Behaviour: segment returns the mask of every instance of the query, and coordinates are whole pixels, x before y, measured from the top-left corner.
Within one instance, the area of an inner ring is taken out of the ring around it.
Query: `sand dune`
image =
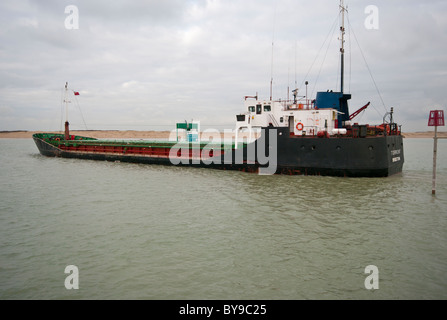
[[[82,131],[72,130],[69,134],[91,137],[101,139],[107,138],[108,139],[162,139],[169,138],[170,131],[137,131],[101,130],[80,130]],[[0,133],[0,138],[32,138],[32,134],[44,132],[42,131],[4,131]],[[51,132],[54,133],[62,133],[59,131],[57,132]]]

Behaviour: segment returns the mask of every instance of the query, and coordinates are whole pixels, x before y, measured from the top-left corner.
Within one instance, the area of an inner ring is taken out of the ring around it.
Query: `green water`
[[[31,139],[2,139],[0,146],[0,299],[303,299],[447,299],[447,141],[441,140],[438,144],[437,195],[431,196],[432,158],[433,139],[404,139],[405,163],[403,173],[389,178],[347,178],[296,176],[272,176],[226,171],[42,157]],[[64,271],[67,265],[76,265],[79,271],[79,289],[66,290],[65,281],[68,276]],[[365,268],[369,265],[377,266],[379,289],[365,289]]]

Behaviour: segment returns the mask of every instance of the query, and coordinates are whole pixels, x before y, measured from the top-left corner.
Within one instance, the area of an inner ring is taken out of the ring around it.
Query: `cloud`
[[[0,3],[0,105],[15,110],[7,121],[5,111],[0,108],[0,130],[30,129],[49,130],[59,129],[62,88],[67,80],[72,89],[81,92],[78,101],[88,125],[98,129],[170,129],[176,121],[194,118],[202,121],[202,126],[233,127],[235,114],[242,111],[244,96],[257,94],[268,99],[270,78],[273,74],[273,92],[275,98],[286,98],[288,87],[299,86],[302,94],[305,90],[304,81],[309,80],[309,91],[314,94],[319,90],[336,89],[339,84],[338,2],[328,0],[303,1],[287,0],[237,0],[99,1],[18,1],[7,0]],[[372,100],[372,104],[363,115],[362,121],[380,122],[386,110],[394,105],[396,118],[404,124],[404,130],[426,130],[426,117],[431,106],[443,106],[447,103],[445,96],[447,61],[444,54],[447,41],[446,3],[439,1],[376,1],[380,21],[378,30],[367,30],[364,26],[366,15],[363,9],[372,3],[366,0],[346,1],[349,7],[349,19],[346,47],[352,54],[346,55],[346,88],[350,88],[352,95],[351,112]],[[79,10],[79,30],[69,30],[64,26],[66,5],[76,5]],[[77,110],[72,106],[71,117],[76,117]]]

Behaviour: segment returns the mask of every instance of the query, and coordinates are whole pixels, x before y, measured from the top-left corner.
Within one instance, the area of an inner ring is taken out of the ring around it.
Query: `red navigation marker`
[[[431,110],[430,113],[428,124],[428,126],[443,126],[445,125],[444,118],[444,111],[442,110]]]

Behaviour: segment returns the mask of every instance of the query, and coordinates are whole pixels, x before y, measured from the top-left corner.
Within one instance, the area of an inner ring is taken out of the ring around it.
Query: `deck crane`
[[[359,113],[366,109],[370,104],[370,102],[368,102],[368,103],[350,115],[349,118],[351,120],[356,117]]]

